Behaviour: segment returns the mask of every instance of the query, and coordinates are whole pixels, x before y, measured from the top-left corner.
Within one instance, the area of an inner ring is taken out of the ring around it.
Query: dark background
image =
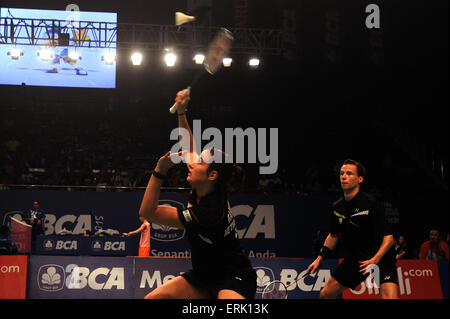
[[[202,119],[202,127],[279,128],[279,175],[290,190],[310,187],[312,192],[326,191],[333,185],[338,188],[337,168],[345,158],[355,158],[366,165],[368,173],[364,188],[375,191],[400,210],[400,222],[394,226],[397,234],[406,234],[416,246],[428,238],[429,227],[436,227],[448,233],[448,1],[324,1],[250,1],[245,27],[281,29],[287,27],[283,17],[287,10],[295,13],[295,44],[288,44],[289,56],[262,56],[260,69],[251,70],[245,65],[247,56],[235,56],[233,68],[222,70],[213,77],[205,76],[192,91],[188,119]],[[184,67],[168,70],[160,65],[160,57],[153,53],[139,69],[132,68],[127,56],[121,57],[119,51],[117,67],[117,90],[0,86],[0,117],[3,124],[1,135],[3,183],[21,184],[20,173],[26,167],[65,165],[50,155],[60,150],[60,138],[78,135],[77,146],[98,153],[96,161],[109,167],[153,166],[156,159],[174,144],[168,139],[169,133],[176,125],[176,119],[167,112],[177,91],[187,86],[193,78],[193,71]],[[118,12],[118,23],[172,24],[175,10],[197,15],[187,10],[188,1],[76,1],[82,11]],[[198,25],[232,27],[243,22],[236,19],[236,1],[212,1],[209,18],[203,16]],[[65,10],[66,3],[60,1],[15,1],[0,2],[3,7]],[[365,27],[365,7],[371,3],[378,4],[381,11],[381,29],[370,30]],[[249,191],[258,187],[257,166],[248,166]],[[13,137],[22,143],[17,154],[8,154],[5,145]],[[101,139],[110,140],[105,148],[98,146]],[[16,173],[8,174],[6,164],[15,169]],[[83,185],[83,179],[70,182]],[[103,161],[99,159],[102,155],[108,157]]]

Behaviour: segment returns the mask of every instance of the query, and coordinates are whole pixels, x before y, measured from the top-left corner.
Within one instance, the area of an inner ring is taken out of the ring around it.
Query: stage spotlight
[[[232,58],[227,57],[223,59],[223,63],[224,67],[230,67],[232,62]]]
[[[116,55],[112,52],[106,52],[102,57],[102,61],[103,61],[108,65],[112,65],[116,59]]]
[[[38,55],[41,59],[42,61],[46,61],[50,60],[53,56],[52,52],[50,50],[46,49],[41,49],[38,53]]]
[[[196,54],[193,59],[194,60],[196,64],[203,64],[205,57],[203,54]]]
[[[132,64],[136,66],[141,65],[142,59],[143,57],[141,53],[137,52],[136,52],[131,55]]]
[[[260,62],[261,61],[257,58],[252,58],[249,60],[249,64],[250,66],[255,68],[259,66]]]
[[[167,52],[164,58],[165,62],[168,67],[174,67],[176,63],[177,57],[173,52]]]
[[[11,56],[11,59],[16,60],[18,60],[20,56],[23,56],[24,55],[22,51],[20,49],[14,48],[12,49],[6,54]]]
[[[76,61],[81,58],[80,57],[80,56],[78,52],[74,51],[70,51],[68,54],[68,57],[72,60]]]

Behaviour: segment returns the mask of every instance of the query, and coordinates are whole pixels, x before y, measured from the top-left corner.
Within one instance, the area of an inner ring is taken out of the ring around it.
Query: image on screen
[[[53,10],[0,8],[0,84],[7,85],[49,86],[60,87],[101,88],[116,88],[116,63],[115,59],[116,51],[115,43],[116,39],[116,34],[113,29],[117,22],[117,14],[113,13]],[[34,45],[26,45],[30,32],[32,22],[39,32],[36,37],[43,38]],[[19,38],[14,45],[9,38],[11,20],[14,24],[14,37]],[[58,45],[52,45],[52,39],[58,40],[59,33],[66,33],[66,41],[57,42]],[[60,27],[52,27],[51,19],[60,21]],[[100,48],[99,40],[104,39]],[[96,27],[102,25],[103,31]],[[40,21],[30,19],[45,19]]]

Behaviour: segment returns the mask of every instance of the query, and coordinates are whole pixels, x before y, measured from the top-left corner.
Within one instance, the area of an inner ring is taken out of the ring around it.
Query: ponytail
[[[238,192],[243,190],[246,177],[245,170],[240,166],[234,166],[230,176],[226,184],[226,191],[230,193]]]

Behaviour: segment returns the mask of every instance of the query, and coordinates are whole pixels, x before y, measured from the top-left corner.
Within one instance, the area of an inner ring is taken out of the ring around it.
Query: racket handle
[[[176,101],[171,108],[169,110],[170,113],[173,114],[177,111],[178,105],[178,104]],[[182,97],[186,97],[189,92],[190,92],[191,88],[191,86],[188,86],[182,96]]]

